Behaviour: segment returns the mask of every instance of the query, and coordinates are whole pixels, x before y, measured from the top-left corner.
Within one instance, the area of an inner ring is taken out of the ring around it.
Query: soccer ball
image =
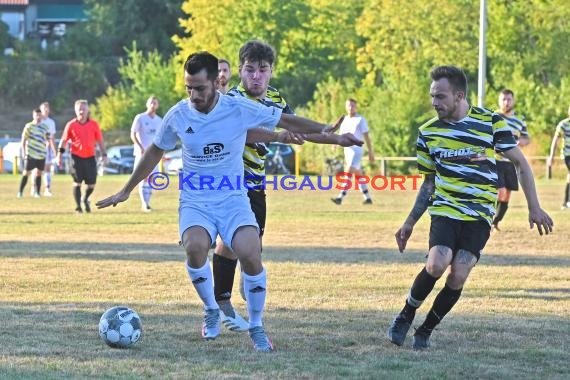
[[[135,311],[125,306],[116,306],[107,310],[102,316],[99,323],[99,335],[104,342],[111,347],[116,348],[128,348],[135,344],[140,338],[142,334],[142,326],[140,317]]]

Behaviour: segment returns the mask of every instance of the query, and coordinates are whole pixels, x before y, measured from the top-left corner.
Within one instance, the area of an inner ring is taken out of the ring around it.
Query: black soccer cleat
[[[417,328],[413,337],[412,345],[413,349],[418,350],[424,350],[429,348],[431,344],[430,343],[430,337],[433,330],[429,330],[422,325],[418,329]]]
[[[341,205],[342,203],[342,198],[331,198],[331,201],[337,205]]]
[[[405,340],[407,332],[408,332],[411,326],[412,320],[410,320],[404,315],[401,312],[394,320],[389,328],[387,332],[387,336],[390,341],[398,346],[402,346]]]
[[[364,201],[363,202],[364,205],[373,204],[372,199],[369,198]]]

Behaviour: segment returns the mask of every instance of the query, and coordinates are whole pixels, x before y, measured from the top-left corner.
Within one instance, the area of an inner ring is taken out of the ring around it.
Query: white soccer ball
[[[99,335],[104,342],[111,347],[116,348],[128,348],[135,344],[140,338],[142,334],[142,326],[140,317],[135,311],[125,306],[116,306],[107,310],[102,316],[99,323]]]

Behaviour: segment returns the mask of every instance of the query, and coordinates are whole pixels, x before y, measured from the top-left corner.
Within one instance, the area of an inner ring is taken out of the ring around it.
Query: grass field
[[[63,175],[54,177],[54,197],[15,199],[19,178],[0,174],[0,378],[29,379],[96,378],[245,379],[348,379],[565,379],[569,378],[570,296],[570,210],[560,211],[562,180],[538,181],[540,199],[555,221],[554,235],[540,237],[535,230],[529,231],[522,192],[515,193],[500,233],[492,236],[481,259],[467,283],[462,298],[432,336],[433,347],[426,353],[411,350],[411,336],[401,348],[386,342],[385,329],[402,306],[411,282],[424,263],[429,218],[425,216],[416,227],[406,254],[398,254],[393,235],[409,211],[415,196],[414,191],[373,192],[374,206],[361,205],[361,196],[353,191],[340,208],[328,200],[337,191],[269,191],[268,199],[269,213],[264,248],[264,262],[268,272],[268,297],[264,324],[278,351],[272,354],[255,354],[247,334],[224,331],[216,341],[202,342],[199,332],[202,320],[201,304],[185,272],[183,250],[177,246],[177,191],[174,186],[153,195],[154,213],[142,213],[135,192],[129,202],[113,209],[95,210],[92,214],[74,215],[70,176]],[[142,339],[132,350],[109,349],[98,337],[97,327],[100,316],[109,307],[121,304],[133,307],[142,317],[144,333]],[[101,176],[93,200],[101,199],[119,189],[126,176]],[[420,325],[443,281],[439,282],[416,317],[415,326]],[[234,303],[243,313],[245,306],[236,289]]]

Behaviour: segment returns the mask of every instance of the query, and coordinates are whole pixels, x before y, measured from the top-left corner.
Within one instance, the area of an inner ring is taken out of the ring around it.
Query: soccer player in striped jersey
[[[239,85],[231,89],[226,95],[230,96],[249,99],[265,106],[278,109],[283,114],[293,114],[293,110],[289,106],[278,90],[269,85],[273,70],[273,64],[275,60],[275,52],[271,46],[261,41],[255,40],[246,42],[239,50],[239,75],[241,80]],[[231,303],[231,297],[237,262],[237,258],[232,251],[225,246],[224,242],[218,239],[213,257],[213,275],[216,300],[220,307],[222,321],[225,326],[232,331],[247,331],[249,324],[233,307]],[[261,243],[265,229],[266,217],[266,195],[263,182],[266,173],[264,163],[268,150],[264,143],[247,143],[243,155],[245,175],[249,189],[247,194],[258,225]],[[351,133],[325,135],[317,134],[292,135],[286,131],[277,135],[280,142],[299,143],[299,139],[317,143],[334,144],[345,146],[352,146],[357,140],[361,146],[362,142]],[[243,283],[240,279],[242,297],[246,299],[247,290],[243,289]],[[268,142],[276,140],[263,141]]]
[[[566,187],[564,193],[564,200],[561,208],[563,209],[570,208],[570,106],[568,109],[568,115],[569,117],[560,121],[556,128],[551,145],[550,154],[547,163],[549,169],[552,165],[552,164],[557,147],[558,140],[560,137],[564,140],[564,144],[562,149],[562,153],[564,157],[565,163],[568,170]]]
[[[23,174],[20,183],[19,191],[16,197],[22,198],[24,189],[27,183],[29,174],[36,168],[35,187],[33,196],[39,199],[41,186],[42,172],[44,171],[47,148],[55,150],[53,138],[50,134],[48,125],[42,123],[42,113],[40,109],[33,110],[33,120],[25,125],[22,135],[21,142],[21,148],[25,158]]]
[[[489,110],[472,106],[467,101],[467,80],[463,70],[453,66],[439,66],[432,71],[430,93],[437,116],[420,127],[417,142],[417,158],[419,172],[425,176],[411,212],[395,235],[400,253],[404,251],[417,221],[427,209],[431,217],[431,224],[429,236],[429,250],[425,266],[416,277],[408,294],[404,307],[394,320],[388,330],[388,340],[397,345],[402,345],[418,309],[432,290],[437,280],[450,268],[445,285],[436,297],[427,317],[414,334],[412,345],[413,349],[425,349],[429,347],[432,332],[459,299],[464,285],[472,269],[478,261],[489,236],[497,195],[497,173],[494,155],[495,151],[502,153],[519,168],[521,186],[525,194],[529,210],[529,222],[532,229],[535,223],[540,234],[552,232],[553,222],[549,215],[541,209],[537,195],[531,168],[517,145],[510,129],[502,117]]]
[[[508,204],[511,196],[511,191],[518,191],[518,181],[516,169],[513,163],[498,151],[495,156],[496,160],[498,180],[498,193],[497,212],[492,223],[492,231],[500,231],[498,225],[503,218],[508,208]],[[523,117],[515,113],[514,109],[515,101],[514,93],[509,89],[504,89],[500,92],[498,101],[499,109],[499,114],[506,122],[519,146],[523,147],[529,144],[530,140],[527,127]]]

